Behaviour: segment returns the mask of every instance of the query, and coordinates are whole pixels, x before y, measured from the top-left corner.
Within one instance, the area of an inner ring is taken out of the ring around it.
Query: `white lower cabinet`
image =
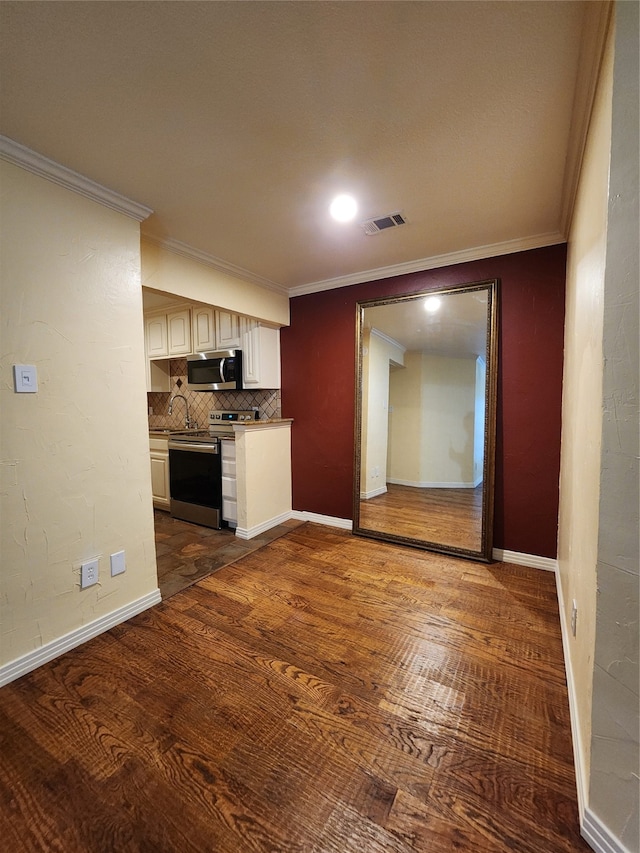
[[[169,509],[170,503],[169,464],[168,439],[162,438],[150,437],[151,476],[153,503],[154,507],[165,509]]]
[[[220,443],[221,447],[222,491],[222,519],[228,523],[230,527],[236,527],[238,515],[237,510],[237,490],[236,467],[236,446],[234,440],[222,439]]]

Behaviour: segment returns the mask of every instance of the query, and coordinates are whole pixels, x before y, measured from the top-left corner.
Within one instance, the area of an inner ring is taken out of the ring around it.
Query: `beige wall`
[[[422,487],[426,486],[459,487],[474,485],[474,417],[476,386],[476,359],[453,359],[412,351],[405,354],[405,369],[391,373],[390,402],[393,410],[390,418],[389,465],[387,473],[389,481]]]
[[[640,477],[638,453],[640,446],[638,407],[639,393],[639,233],[639,132],[640,76],[638,42],[640,28],[638,3],[616,3],[616,23],[612,113],[612,129],[603,330],[603,417],[598,545],[596,630],[591,725],[591,749],[589,791],[589,808],[626,850],[640,850],[640,684],[639,637],[640,543],[639,539]]]
[[[390,363],[401,365],[404,360],[404,350],[387,339],[365,328],[363,336],[362,429],[360,497],[370,497],[386,491],[387,456],[389,439]]]
[[[640,814],[638,774],[640,746],[638,619],[639,581],[638,361],[639,105],[638,3],[617,2],[607,38],[570,234],[568,258],[558,559],[564,622],[578,789],[583,834],[596,849],[609,849],[638,851]],[[568,628],[572,599],[579,609],[575,639]]]
[[[237,535],[249,539],[268,528],[290,516],[292,507],[291,468],[291,422],[281,424],[245,427],[239,424],[234,431],[236,438],[236,459],[238,522]]]
[[[429,355],[424,355],[422,362],[423,378],[422,395],[423,447],[422,468],[422,480],[435,485],[454,486],[472,485],[474,480],[474,420],[476,388],[476,358],[463,359]]]
[[[613,46],[609,39],[598,89],[585,153],[568,246],[562,421],[558,557],[565,624],[570,625],[572,601],[577,601],[578,617],[576,637],[570,639],[569,653],[576,698],[577,734],[578,765],[586,781],[589,774],[591,701],[595,635],[597,542],[602,410],[602,334],[605,261],[606,252]]]
[[[224,308],[235,313],[256,318],[267,323],[278,326],[290,325],[289,300],[287,296],[221,272],[205,264],[170,251],[143,239],[141,245],[142,267],[142,284],[146,287],[178,296],[187,300],[200,302]]]
[[[3,208],[1,290],[2,325],[0,474],[2,482],[1,596],[2,664],[6,664],[150,594],[157,589],[147,426],[138,222],[10,164],[0,163]],[[12,364],[27,363],[37,366],[39,387],[37,394],[14,394]],[[81,591],[79,587],[81,561],[100,556],[100,584]],[[111,579],[109,554],[125,549],[127,572]]]
[[[421,452],[423,424],[422,415],[422,353],[417,351],[407,351],[404,355],[404,368],[392,371],[390,376],[389,401],[391,412],[389,416],[389,443],[386,475],[389,482],[419,485],[422,477],[422,456]]]

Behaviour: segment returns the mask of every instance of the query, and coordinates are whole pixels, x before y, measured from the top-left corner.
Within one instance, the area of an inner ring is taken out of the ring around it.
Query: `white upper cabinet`
[[[193,351],[198,352],[215,351],[217,347],[215,325],[215,312],[213,308],[205,306],[193,306],[192,314]]]
[[[148,358],[166,357],[168,353],[167,316],[163,314],[147,317],[145,320],[145,334],[146,352]]]
[[[224,311],[218,310],[215,312],[216,318],[216,336],[217,348],[220,350],[240,348],[242,345],[240,319],[238,315]]]
[[[191,329],[191,310],[189,308],[178,311],[172,312],[167,315],[168,352],[170,356],[179,355],[186,355],[192,352]]]
[[[233,349],[243,349],[243,384],[246,389],[276,389],[281,387],[280,368],[280,340],[279,329],[261,325],[258,320],[202,304],[185,304],[168,307],[164,311],[157,309],[145,316],[145,338],[147,361],[147,391],[164,391],[170,389],[169,359],[194,353]]]
[[[246,389],[276,389],[281,387],[280,358],[280,337],[279,330],[264,326],[258,325],[243,334],[243,384]]]

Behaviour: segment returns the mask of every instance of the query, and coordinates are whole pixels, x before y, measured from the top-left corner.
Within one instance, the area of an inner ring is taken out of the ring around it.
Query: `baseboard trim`
[[[473,489],[477,487],[482,480],[481,479],[476,482],[470,481],[412,481],[395,478],[388,478],[387,482],[393,485],[398,485],[422,489],[426,488],[449,489]]]
[[[585,808],[584,817],[581,823],[581,833],[583,837],[597,853],[631,853],[630,849],[625,846],[620,840],[611,835],[611,834],[597,816],[588,808],[588,807]]]
[[[376,497],[386,493],[387,489],[386,484],[385,485],[367,492],[360,492],[360,500],[368,500]]]
[[[353,524],[352,520],[318,514],[311,512],[293,510],[290,517],[297,520],[311,522],[348,530],[352,530]]]
[[[0,687],[9,683],[70,650],[105,632],[111,628],[160,603],[161,597],[159,588],[136,600],[66,634],[0,667]]]
[[[274,527],[283,523],[293,517],[291,511],[287,511],[266,521],[254,526],[250,528],[236,527],[235,534],[238,538],[245,540],[249,540]]]
[[[493,548],[492,555],[494,560],[540,569],[557,573],[558,564],[556,559],[518,552]]]
[[[579,705],[572,668],[572,660],[570,654],[570,639],[571,635],[570,626],[567,622],[565,605],[559,569],[555,573],[556,583],[556,589],[559,611],[564,662],[567,683],[571,731],[573,748],[580,827],[584,834],[585,817],[588,789],[588,781],[584,776],[585,763],[581,745],[578,709]]]
[[[576,786],[581,835],[597,853],[631,853],[622,842],[614,836],[588,806],[589,780],[585,774],[585,758],[581,747],[578,697],[576,691],[570,652],[571,630],[567,618],[559,568],[557,568],[555,573],[564,661],[567,684]]]

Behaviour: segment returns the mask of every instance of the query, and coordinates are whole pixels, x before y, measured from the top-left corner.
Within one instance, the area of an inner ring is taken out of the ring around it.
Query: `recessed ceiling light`
[[[334,198],[329,208],[329,212],[334,219],[339,222],[347,222],[352,220],[356,215],[358,208],[357,202],[351,195],[345,194],[341,194]]]
[[[441,304],[441,300],[437,297],[434,296],[426,298],[424,305],[424,309],[430,313],[434,313],[438,311]]]

